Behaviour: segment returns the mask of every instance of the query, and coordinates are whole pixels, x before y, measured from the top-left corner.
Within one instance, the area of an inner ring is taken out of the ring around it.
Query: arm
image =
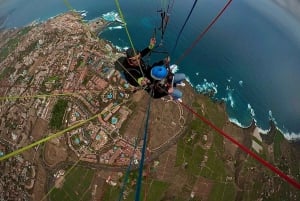
[[[147,55],[147,54],[151,52],[151,50],[155,47],[156,41],[156,39],[155,38],[151,38],[150,41],[149,46],[144,49],[139,53],[141,53],[141,57],[143,57]]]
[[[143,57],[150,53],[151,49],[148,47],[147,47],[140,52],[141,56],[142,57]]]
[[[169,63],[170,65],[170,57],[168,56],[162,60],[159,61],[152,64],[154,65],[151,66],[158,66],[165,65],[170,72],[169,65],[170,67]]]

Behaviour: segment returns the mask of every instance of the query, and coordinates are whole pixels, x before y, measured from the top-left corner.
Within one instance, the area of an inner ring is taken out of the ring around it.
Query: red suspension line
[[[201,120],[226,138],[236,145],[241,149],[259,162],[266,167],[278,175],[292,185],[298,189],[300,189],[300,183],[292,178],[288,176],[280,170],[269,163],[253,152],[245,146],[241,144],[236,140],[217,127],[208,120],[202,116],[197,113],[189,107],[183,103],[180,104],[186,108],[186,109],[192,113]]]
[[[179,58],[175,63],[178,64],[182,61],[185,56],[190,53],[190,52],[203,37],[209,30],[214,24],[227,8],[230,4],[232,1],[233,0],[229,0],[225,5],[223,8],[218,14],[211,22],[202,33],[200,33],[198,37],[196,39],[191,45],[190,47],[186,49],[186,50]]]

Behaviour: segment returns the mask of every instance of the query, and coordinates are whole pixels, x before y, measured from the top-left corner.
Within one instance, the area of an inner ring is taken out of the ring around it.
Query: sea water
[[[194,44],[194,48],[180,60],[178,71],[186,73],[191,84],[197,91],[203,93],[214,92],[214,99],[225,101],[228,115],[232,121],[242,127],[248,127],[253,119],[261,129],[267,131],[270,127],[270,120],[274,121],[279,129],[284,133],[287,139],[296,139],[300,133],[300,95],[298,87],[300,79],[300,59],[299,55],[300,49],[300,21],[288,12],[271,1],[248,0],[233,1],[216,23],[198,43],[193,43],[196,39],[228,1],[216,0],[204,0],[198,2],[180,38],[174,53],[170,55],[173,62],[183,55],[186,50]],[[150,38],[155,35],[159,44],[161,44],[160,49],[169,51],[173,50],[177,36],[194,2],[190,0],[184,1],[174,1],[174,5],[169,5],[170,18],[164,36],[159,29],[161,21],[159,12],[161,8],[167,9],[168,5],[164,4],[160,1],[147,0],[143,1],[135,0],[120,0],[120,7],[126,22],[120,22],[119,10],[114,1],[86,0],[0,0],[0,28],[8,28],[25,26],[34,20],[45,20],[60,13],[73,9],[83,12],[86,20],[101,16],[109,20],[117,20],[100,35],[110,41],[117,47],[121,49],[128,48],[131,40],[137,49],[141,49],[147,46]],[[159,54],[153,56],[154,60],[167,55]],[[125,24],[130,32],[128,36],[125,31]]]

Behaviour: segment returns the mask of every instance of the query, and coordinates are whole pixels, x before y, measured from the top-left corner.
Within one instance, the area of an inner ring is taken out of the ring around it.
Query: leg
[[[178,84],[182,82],[182,81],[186,79],[186,77],[184,73],[175,73],[174,76],[174,84],[177,84],[178,82]]]
[[[182,97],[182,95],[183,95],[181,91],[176,88],[172,88],[174,89],[172,94],[170,95],[172,96],[174,100],[176,100]]]

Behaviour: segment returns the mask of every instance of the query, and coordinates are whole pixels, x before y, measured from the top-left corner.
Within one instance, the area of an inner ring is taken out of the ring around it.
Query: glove
[[[141,78],[137,78],[139,79],[137,80],[139,85],[142,86],[144,86],[150,83],[150,81],[145,77],[139,77]]]
[[[151,38],[150,41],[150,43],[148,47],[149,49],[153,49],[154,48],[156,43],[156,39],[155,38]]]
[[[169,56],[164,59],[164,63],[167,67],[169,65],[170,61],[170,56]]]

